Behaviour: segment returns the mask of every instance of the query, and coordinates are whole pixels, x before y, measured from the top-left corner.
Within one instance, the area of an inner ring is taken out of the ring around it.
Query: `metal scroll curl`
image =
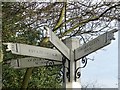
[[[62,82],[62,78],[61,80],[63,72],[61,71],[62,65],[59,65],[59,69],[61,70],[55,71],[56,68],[54,67],[55,65],[55,61],[49,60],[46,62],[46,69],[50,72],[46,73],[50,76],[55,77],[55,80],[58,82]]]
[[[65,78],[67,77],[69,82],[70,81],[70,61],[68,60],[68,66],[66,67],[66,61],[67,61],[67,59],[64,57],[62,58],[62,62],[61,65],[59,65],[57,67],[58,70],[57,71],[55,71],[55,67],[54,66],[56,66],[55,64],[55,61],[49,60],[46,62],[46,69],[51,72],[47,73],[48,75],[53,76],[55,77],[55,79],[57,82],[65,82]],[[55,71],[55,72],[54,71]]]
[[[70,65],[69,67],[70,63],[68,59],[68,67],[65,66],[67,65],[65,65],[67,60],[64,56],[62,59],[62,65],[59,67],[61,68],[59,72],[55,74],[57,75],[56,79],[57,77],[56,81],[57,80],[60,82],[65,82],[65,78],[67,77],[69,82],[70,80]]]
[[[59,72],[56,73],[56,77],[55,80],[60,83],[63,82],[63,76],[64,72],[62,71],[62,67],[59,68],[61,68]]]
[[[50,60],[52,61],[48,60],[46,63],[46,66],[53,66],[54,65],[54,61]]]
[[[82,66],[75,69],[75,82],[76,80],[77,78],[78,80],[81,76],[81,74],[80,69],[85,67],[87,64],[87,58],[85,57],[81,58],[80,60],[83,65]],[[75,63],[77,62],[76,60]]]
[[[50,71],[52,71],[54,65],[54,61],[52,61],[48,60],[46,63],[46,68]]]

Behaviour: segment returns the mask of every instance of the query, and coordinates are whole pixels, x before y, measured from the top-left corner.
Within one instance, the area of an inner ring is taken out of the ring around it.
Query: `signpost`
[[[111,43],[111,40],[114,39],[114,32],[118,31],[115,29],[114,30],[107,32],[103,34],[92,40],[87,43],[84,44],[80,47],[76,49],[75,50],[75,60],[77,60],[88,55],[89,54],[96,51],[97,50],[106,46]]]
[[[71,42],[69,39],[69,45],[67,41],[66,40],[66,45],[52,32],[53,31],[46,27],[44,28],[47,30],[46,34],[49,39],[49,41],[58,49],[56,50],[48,48],[41,47],[29,45],[17,43],[5,43],[8,47],[8,52],[9,50],[14,54],[29,56],[32,56],[30,57],[20,59],[12,60],[11,62],[11,66],[15,68],[24,68],[33,67],[46,66],[48,61],[58,61],[53,63],[55,64],[53,65],[57,65],[62,64],[62,55],[64,55],[67,59],[67,63],[65,63],[65,67],[63,67],[64,69],[65,71],[67,68],[68,72],[64,71],[65,74],[63,75],[70,74],[68,75],[69,80],[68,80],[69,82],[66,81],[66,77],[65,80],[65,88],[71,89],[76,87],[79,88],[81,87],[80,82],[81,81],[76,80],[76,75],[80,74],[81,73],[76,73],[76,70],[80,69],[80,62],[77,62],[77,60],[90,54],[95,51],[108,45],[109,45],[114,38],[114,32],[119,31],[115,29],[105,33],[92,40],[87,43],[86,43],[79,47],[79,40],[76,40],[76,41],[71,39]],[[77,45],[76,43],[77,42]]]
[[[54,34],[55,33],[51,31],[53,30],[48,29],[50,28],[45,27],[47,31],[47,37],[49,37],[49,41],[57,48],[60,53],[61,51],[61,55],[62,53],[66,58],[70,60],[70,50],[58,37]]]
[[[26,68],[35,67],[46,66],[50,64],[48,63],[53,63],[53,65],[60,65],[63,63],[61,62],[55,62],[44,59],[39,58],[27,57],[26,58],[22,58],[14,60],[10,60],[10,63],[11,67],[15,68],[16,69]]]
[[[53,60],[60,61],[62,61],[62,55],[56,50],[51,49],[42,47],[35,46],[23,44],[17,43],[6,43],[4,44],[8,45],[8,49],[6,50],[12,50],[10,51],[14,54],[23,55],[36,57],[41,58]]]

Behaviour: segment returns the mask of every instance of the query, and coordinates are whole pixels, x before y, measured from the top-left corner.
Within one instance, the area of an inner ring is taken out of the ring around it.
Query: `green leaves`
[[[9,64],[3,64],[3,88],[8,88],[13,89],[11,88],[15,89],[16,87],[16,89],[21,87],[21,84],[25,70],[16,70],[12,68],[11,68]]]
[[[61,87],[60,82],[57,82],[59,81],[57,80],[61,78],[57,77],[60,71],[60,67],[58,66],[53,66],[53,68],[50,68],[53,70],[48,69],[45,67],[34,68],[33,73],[28,86],[34,88],[39,88],[37,89],[42,88],[60,88]]]
[[[39,25],[40,24],[36,23],[40,21],[35,18],[36,16],[35,9],[37,4],[35,3],[14,2],[12,2],[14,3],[10,2],[10,3],[5,2],[3,3],[2,4],[2,11],[3,15],[2,20],[2,31],[3,29],[2,36],[2,40],[4,43],[7,42],[23,43],[31,45],[41,45],[39,44],[38,44],[38,40],[42,40],[43,36],[43,30],[39,29]],[[27,84],[26,84],[28,82],[28,89],[31,88],[56,88],[60,87],[60,82],[57,82],[56,79],[56,74],[54,73],[58,72],[59,67],[53,67],[51,72],[50,70],[49,70],[44,67],[35,68],[32,73],[32,75],[28,81],[26,79],[29,79],[30,74],[29,72],[27,77],[27,74],[24,72],[29,69],[16,69],[16,70],[10,67],[10,65],[9,61],[18,58],[24,57],[26,56],[15,55],[10,52],[12,51],[6,52],[7,46],[5,45],[2,46],[3,54],[3,88],[17,88],[26,87]],[[25,80],[26,80],[25,83],[26,85],[24,87],[23,82]],[[30,72],[32,70],[31,68]]]

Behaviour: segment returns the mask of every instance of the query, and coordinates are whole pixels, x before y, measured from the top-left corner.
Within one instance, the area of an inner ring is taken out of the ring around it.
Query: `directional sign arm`
[[[53,30],[51,30],[47,27],[44,28],[47,30],[47,35],[45,36],[49,37],[49,41],[56,47],[58,51],[68,59],[70,60],[70,50],[58,37],[54,34],[55,33],[51,31]]]
[[[6,50],[9,50],[14,54],[22,55],[29,56],[37,57],[42,58],[53,60],[63,61],[62,60],[62,55],[56,50],[47,48],[41,47],[30,45],[23,44],[17,43],[4,43],[7,45],[8,49]]]
[[[75,60],[77,60],[85,56],[88,56],[86,55],[93,53],[91,52],[95,52],[95,51],[108,45],[112,42],[110,41],[115,39],[114,36],[114,32],[118,31],[115,29],[113,30],[112,30],[103,34],[92,40],[87,43],[84,44],[80,47],[76,49],[75,49],[74,53],[75,51]]]
[[[37,67],[44,66],[48,66],[46,65],[50,63],[48,62],[54,62],[53,65],[61,65],[62,63],[63,62],[53,61],[52,61],[44,59],[31,57],[28,57],[24,58],[14,59],[9,61],[11,66],[12,67],[16,69],[24,68]]]

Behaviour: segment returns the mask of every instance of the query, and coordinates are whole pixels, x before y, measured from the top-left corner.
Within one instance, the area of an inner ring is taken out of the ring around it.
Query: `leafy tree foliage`
[[[12,3],[8,3],[4,2],[2,7],[3,11],[3,19],[2,21],[3,25],[3,29],[2,40],[4,42],[12,42],[23,43],[33,45],[39,45],[39,42],[36,41],[41,39],[42,31],[38,30],[36,30],[37,28],[33,25],[29,25],[32,24],[33,19],[32,18],[34,16],[30,15],[30,11],[32,15],[32,10],[34,3],[18,3],[14,2]],[[16,70],[10,67],[9,62],[9,60],[25,57],[26,56],[14,55],[9,51],[10,52],[6,52],[7,46],[3,45],[4,58],[3,71],[3,88],[20,88],[22,84],[22,82],[24,78],[25,70],[27,69],[21,70]],[[34,68],[32,76],[29,82],[29,88],[51,88],[60,87],[60,82],[57,80],[60,78],[55,78],[58,76],[56,76],[57,74],[54,75],[54,73],[60,71],[59,66],[55,66],[52,71],[47,70],[46,67]],[[52,72],[53,75],[48,75],[49,72]],[[25,12],[29,14],[28,17],[26,14],[24,15]],[[28,9],[28,10],[25,9],[29,8]],[[29,20],[27,21],[27,18]],[[29,10],[30,8],[31,10]]]

